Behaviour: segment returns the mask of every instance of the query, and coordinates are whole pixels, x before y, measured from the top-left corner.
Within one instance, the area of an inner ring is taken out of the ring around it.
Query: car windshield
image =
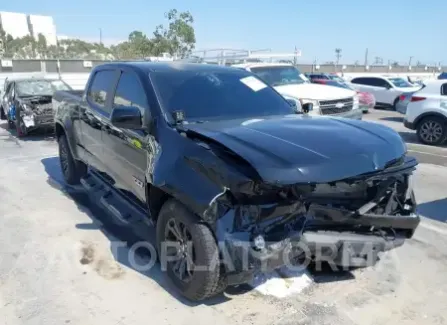
[[[331,81],[328,81],[324,84],[331,86],[342,88],[353,90],[353,88],[347,84],[343,82],[343,83],[333,80],[329,80]]]
[[[60,90],[69,90],[71,89],[66,83],[61,80],[23,80],[16,82],[16,89],[19,96],[28,96],[53,95],[54,92]]]
[[[221,71],[181,71],[183,70],[153,72],[151,76],[158,98],[164,111],[171,114],[176,111],[183,112],[185,121],[202,121],[220,119],[231,119],[278,115],[285,115],[295,113],[291,105],[279,94],[256,77],[245,71],[237,69]]]
[[[293,66],[266,66],[262,67],[254,67],[250,70],[257,75],[263,80],[272,86],[277,86],[293,84],[299,84],[308,83],[307,79],[298,69]]]
[[[402,88],[406,88],[413,87],[409,82],[401,78],[389,78],[388,80],[396,87]]]
[[[329,75],[329,78],[332,80],[337,81],[341,83],[344,83],[345,82],[342,78],[337,75],[331,75],[333,74]]]

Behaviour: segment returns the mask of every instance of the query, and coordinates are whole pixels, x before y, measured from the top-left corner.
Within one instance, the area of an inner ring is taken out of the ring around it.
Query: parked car
[[[389,108],[396,109],[396,105],[399,100],[399,96],[405,93],[414,92],[420,89],[420,86],[414,86],[404,79],[399,77],[364,76],[360,77],[356,77],[351,80],[351,84],[357,89],[361,91],[372,93],[376,100],[376,105],[385,108]]]
[[[227,286],[249,282],[257,272],[275,269],[304,254],[295,244],[307,245],[311,254],[315,254],[315,249],[329,244],[337,253],[333,264],[347,266],[367,266],[366,258],[376,261],[376,253],[402,245],[406,238],[412,237],[419,222],[411,179],[417,160],[407,156],[405,143],[396,132],[385,126],[369,122],[337,118],[324,118],[298,114],[279,93],[249,71],[222,66],[178,63],[135,63],[112,63],[96,66],[92,71],[83,96],[61,91],[54,94],[55,126],[63,177],[68,184],[82,184],[98,204],[114,218],[116,224],[132,229],[140,229],[142,222],[155,225],[157,246],[163,271],[180,293],[192,300],[200,300],[215,295]]]
[[[348,89],[356,91],[359,97],[359,108],[363,111],[361,112],[366,113],[370,110],[368,109],[373,109],[375,106],[375,99],[373,95],[371,93],[359,91],[357,90],[349,84],[344,82],[342,83],[333,80],[327,79],[313,79],[312,83],[323,84],[329,86],[331,86]]]
[[[440,145],[444,143],[447,137],[447,80],[434,80],[426,81],[424,87],[420,90],[412,94],[407,105],[404,120],[404,125],[411,130],[416,130],[419,142],[430,145]]]
[[[27,135],[29,131],[35,130],[40,127],[50,126],[54,125],[52,106],[52,96],[55,90],[64,90],[68,91],[72,89],[63,81],[59,79],[29,78],[22,78],[20,79],[10,79],[5,82],[1,105],[1,119],[8,121],[9,127],[16,130],[17,136],[22,137]]]
[[[443,80],[447,79],[447,72],[443,72],[439,74],[437,78],[439,80]]]
[[[362,112],[358,109],[359,99],[355,91],[344,89],[314,84],[310,83],[306,77],[294,66],[290,64],[280,63],[246,63],[233,65],[233,67],[246,70],[254,73],[264,81],[270,85],[287,99],[296,101],[298,106],[305,103],[312,103],[313,109],[309,114],[312,115],[326,115],[357,119],[362,119]]]
[[[343,78],[339,77],[336,73],[308,73],[307,72],[306,77],[312,81],[315,79],[322,80],[331,80],[336,81],[341,83],[345,83],[346,82]]]

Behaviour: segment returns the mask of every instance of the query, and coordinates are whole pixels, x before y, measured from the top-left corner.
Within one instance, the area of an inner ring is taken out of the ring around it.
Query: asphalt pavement
[[[223,295],[198,304],[191,303],[180,297],[164,279],[158,265],[146,272],[135,268],[125,256],[129,256],[127,247],[119,254],[113,247],[123,239],[105,225],[104,218],[85,198],[81,190],[69,190],[63,182],[57,155],[57,146],[51,133],[37,135],[20,140],[0,121],[0,324],[5,325],[86,325],[206,324],[309,325],[393,325],[397,324],[422,325],[447,324],[446,304],[447,296],[447,186],[446,149],[417,145],[413,132],[403,128],[396,112],[372,111],[366,118],[392,127],[402,134],[408,144],[409,152],[419,159],[415,185],[422,221],[414,237],[403,246],[382,256],[382,260],[374,267],[342,272],[313,272],[309,270],[301,274],[264,276],[266,280],[252,285],[228,288]]]

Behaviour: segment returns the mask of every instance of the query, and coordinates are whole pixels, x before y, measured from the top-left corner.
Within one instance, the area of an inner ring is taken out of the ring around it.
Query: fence
[[[97,60],[86,61],[80,60],[0,60],[0,90],[2,90],[4,81],[8,77],[30,76],[35,74],[42,75],[49,78],[55,78],[60,77],[75,89],[82,89],[92,68],[100,64],[111,61]],[[343,73],[348,79],[358,74],[363,74],[367,73],[376,74],[402,75],[413,76],[423,79],[433,78],[442,71],[447,71],[447,67],[411,67],[411,71],[408,66],[395,66],[390,68],[389,66],[369,66],[368,68],[362,65],[343,65],[323,64],[319,65],[307,64],[298,64],[298,68],[304,73],[309,72],[334,72]]]

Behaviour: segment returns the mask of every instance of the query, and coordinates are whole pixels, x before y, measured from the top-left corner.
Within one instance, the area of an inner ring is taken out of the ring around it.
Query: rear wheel
[[[417,130],[417,135],[420,141],[421,142],[428,145],[440,145],[445,141],[447,133],[447,129],[446,127],[447,121],[439,117],[435,116],[429,116],[424,118],[421,122],[418,123]]]
[[[222,291],[223,284],[220,275],[219,254],[217,245],[211,230],[205,225],[199,222],[199,219],[193,214],[182,204],[174,199],[170,199],[163,206],[159,214],[157,225],[157,240],[159,255],[163,271],[179,292],[188,299],[194,301],[199,301],[210,297]]]
[[[58,138],[59,150],[60,166],[61,164],[62,173],[67,184],[74,185],[79,184],[82,177],[86,175],[87,171],[87,166],[83,163],[74,159],[69,146],[68,141],[64,133]]]

